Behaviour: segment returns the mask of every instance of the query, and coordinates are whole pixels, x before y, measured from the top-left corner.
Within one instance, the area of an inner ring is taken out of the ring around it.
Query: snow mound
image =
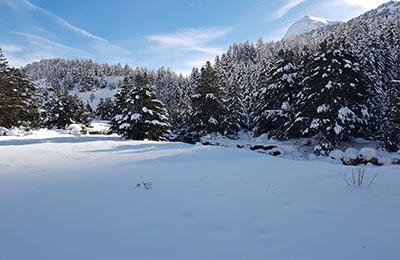
[[[373,159],[378,157],[375,149],[369,148],[363,148],[359,151],[358,156],[359,158],[365,160],[369,161]]]
[[[334,150],[329,153],[329,157],[335,160],[342,160],[345,154],[343,151],[339,150]]]
[[[87,133],[86,127],[84,125],[78,124],[72,124],[66,127],[66,133],[76,136],[80,136]]]
[[[357,159],[358,155],[358,150],[354,148],[349,148],[345,150],[343,158],[345,160],[352,159],[354,159],[352,160]]]

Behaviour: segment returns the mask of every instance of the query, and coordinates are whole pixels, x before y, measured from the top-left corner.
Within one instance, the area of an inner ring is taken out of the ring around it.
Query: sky
[[[378,6],[388,0],[281,0],[277,1],[265,0],[167,0],[103,0],[99,1],[65,0],[0,0],[0,46],[12,66],[20,67],[32,62],[46,58],[91,59],[96,62],[129,64],[134,67],[146,67],[153,69],[168,67],[179,73],[187,74],[194,67],[200,67],[208,60],[214,60],[215,56],[223,53],[231,44],[248,41],[254,42],[261,36],[265,41],[281,39],[290,26],[305,15],[310,15],[337,21],[345,21]]]

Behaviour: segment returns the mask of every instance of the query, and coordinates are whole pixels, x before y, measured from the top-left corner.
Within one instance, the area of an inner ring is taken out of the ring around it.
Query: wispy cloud
[[[34,10],[40,11],[42,13],[54,19],[59,24],[62,26],[83,36],[102,41],[108,42],[107,40],[99,36],[97,36],[83,29],[73,25],[68,22],[62,18],[41,7],[38,6],[31,3],[27,0],[23,0],[23,1],[29,9]]]
[[[132,52],[104,38],[75,25],[48,10],[30,2],[30,0],[0,0],[0,6],[5,5],[12,10],[16,17],[16,21],[20,16],[22,24],[17,24],[14,29],[18,33],[12,32],[10,34],[22,36],[23,38],[13,39],[15,38],[5,36],[9,31],[2,31],[3,43],[8,43],[23,46],[23,52],[13,52],[14,59],[19,64],[23,63],[24,58],[26,58],[25,64],[31,62],[31,58],[54,58],[52,57],[67,58],[91,59],[103,62],[120,62],[134,64]],[[7,52],[10,56],[12,50]],[[20,39],[25,39],[21,43]],[[39,57],[40,53],[44,57]]]
[[[221,52],[221,48],[209,46],[210,42],[226,35],[230,32],[230,28],[203,28],[197,29],[189,28],[176,33],[166,34],[160,34],[147,36],[147,39],[151,41],[156,42],[162,47],[167,48],[182,48],[186,50],[195,51],[212,54],[217,54]]]
[[[19,53],[23,51],[23,47],[19,46],[20,45],[6,44],[0,44],[0,48],[4,51],[8,53]]]
[[[19,1],[19,5],[24,5],[24,7],[33,10],[37,11],[43,14],[52,19],[60,25],[67,29],[80,35],[109,45],[108,46],[125,54],[130,54],[130,51],[118,45],[111,42],[104,38],[89,32],[86,30],[70,23],[64,19],[43,8],[32,3],[27,0],[16,1],[14,0],[0,0],[3,1],[11,7],[16,10],[16,9],[21,6],[17,6]]]
[[[71,47],[50,40],[39,36],[31,34],[19,32],[14,32],[15,34],[20,35],[30,40],[32,44],[45,48],[49,49],[50,48],[54,50],[59,50],[61,49],[67,51],[72,55],[77,56],[90,57],[91,54],[85,51]]]
[[[292,9],[297,6],[306,1],[307,0],[289,0],[285,5],[280,8],[276,11],[275,10],[274,17],[276,19],[278,19],[284,16]],[[359,0],[361,1],[363,0]]]

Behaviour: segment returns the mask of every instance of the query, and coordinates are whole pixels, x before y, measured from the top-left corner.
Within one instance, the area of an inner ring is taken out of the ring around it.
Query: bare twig
[[[371,186],[374,182],[378,174],[377,171],[374,176],[369,183],[369,186]]]

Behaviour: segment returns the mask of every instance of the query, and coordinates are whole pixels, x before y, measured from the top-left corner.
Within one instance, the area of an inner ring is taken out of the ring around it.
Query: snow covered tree
[[[131,77],[129,76],[125,76],[123,82],[120,87],[120,88],[116,94],[115,95],[114,99],[115,101],[113,111],[113,116],[118,115],[116,114],[121,114],[124,109],[126,109],[127,105],[127,102],[128,94],[132,87],[133,86]]]
[[[43,110],[44,110],[42,117],[43,119],[43,126],[48,128],[52,128],[63,129],[71,124],[77,124],[90,125],[90,120],[89,118],[90,114],[83,102],[76,96],[69,95],[68,91],[56,85],[53,96],[49,100],[44,106]]]
[[[254,125],[256,135],[266,133],[279,138],[286,138],[287,136],[286,132],[287,126],[293,117],[294,95],[298,90],[299,82],[299,67],[296,63],[296,59],[295,55],[292,51],[284,50],[280,50],[277,59],[263,77],[261,77],[258,83],[259,87],[258,94],[257,93],[258,102],[255,113],[256,113]]]
[[[385,101],[383,125],[383,131],[382,144],[385,149],[391,152],[397,152],[400,148],[400,80],[393,80],[388,87],[385,96]]]
[[[39,98],[38,91],[35,85],[25,77],[19,69],[10,68],[6,59],[0,50],[0,125],[7,128],[23,126],[26,127],[35,127],[38,125],[39,115]]]
[[[341,46],[333,45],[329,45],[323,41],[318,52],[311,61],[307,75],[303,81],[304,88],[297,96],[299,99],[297,104],[299,111],[298,117],[306,120],[305,129],[301,129],[303,135],[308,136],[316,136],[321,140],[321,144],[324,149],[331,149],[337,147],[341,141],[349,141],[353,137],[364,137],[363,129],[368,124],[369,111],[365,105],[368,97],[370,84],[367,77],[363,73],[353,54],[347,49]]]
[[[237,64],[236,68],[233,69],[233,72],[227,80],[226,84],[222,90],[224,95],[223,101],[227,111],[224,117],[224,124],[227,134],[232,135],[236,135],[238,131],[239,131],[247,126],[247,116],[245,104],[245,90],[246,80],[247,80],[242,72],[246,70],[243,64]]]
[[[207,62],[205,66],[202,67],[199,81],[191,96],[191,100],[193,111],[191,117],[191,130],[199,135],[210,133],[224,133],[225,131],[223,123],[223,118],[226,112],[226,109],[221,97],[221,92],[218,86],[218,77],[210,62]]]
[[[156,99],[153,86],[152,88],[146,74],[137,74],[133,83],[126,79],[124,81],[125,88],[129,91],[119,93],[116,105],[120,104],[121,100],[126,100],[122,107],[116,108],[121,112],[115,115],[111,121],[112,124],[111,131],[125,137],[126,138],[136,140],[165,140],[165,135],[169,133],[170,126],[168,113],[163,104],[160,100]],[[120,96],[123,94],[127,96],[124,97]]]
[[[100,99],[99,103],[95,112],[95,114],[99,119],[104,120],[110,120],[113,118],[114,104],[114,103],[111,98],[100,98]]]

